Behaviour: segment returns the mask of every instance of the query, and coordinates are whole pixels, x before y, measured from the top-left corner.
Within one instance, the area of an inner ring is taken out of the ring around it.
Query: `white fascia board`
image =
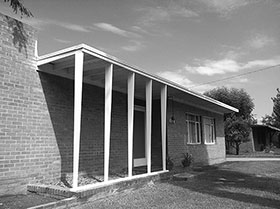
[[[211,98],[206,96],[190,90],[178,84],[163,78],[159,76],[150,74],[141,70],[137,67],[136,66],[132,66],[120,60],[113,56],[107,54],[102,51],[84,44],[81,44],[65,49],[39,57],[37,63],[38,66],[45,64],[49,62],[53,61],[72,55],[77,50],[81,50],[85,52],[86,53],[99,58],[108,62],[119,66],[148,78],[149,78],[158,82],[162,84],[166,84],[168,86],[179,90],[199,98],[222,107],[226,109],[230,112],[239,112],[239,110],[233,107]],[[65,56],[62,55],[64,54]]]
[[[40,55],[37,59],[37,65],[38,67],[45,64],[61,59],[75,54],[75,51],[82,49],[83,48],[79,45],[75,46],[61,50],[51,53],[41,56]]]

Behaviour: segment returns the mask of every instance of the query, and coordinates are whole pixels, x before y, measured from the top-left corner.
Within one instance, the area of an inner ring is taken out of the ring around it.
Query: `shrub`
[[[183,153],[184,158],[183,159],[181,162],[184,168],[187,167],[189,167],[193,161],[193,158],[191,154],[187,153]]]

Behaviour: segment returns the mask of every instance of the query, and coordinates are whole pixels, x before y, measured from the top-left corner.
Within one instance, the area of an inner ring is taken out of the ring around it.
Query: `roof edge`
[[[251,127],[266,127],[280,132],[280,129],[276,127],[270,125],[260,124],[253,124],[255,125],[251,125]]]
[[[139,67],[130,65],[123,61],[100,50],[83,43],[70,47],[51,53],[41,56],[38,57],[37,62],[38,66],[42,65],[40,63],[46,64],[42,61],[47,59],[54,58],[57,56],[62,56],[60,55],[65,54],[74,55],[70,53],[74,53],[76,51],[85,49],[92,53],[96,54],[116,63],[121,66],[140,74],[144,76],[147,76],[151,78],[167,85],[197,97],[217,105],[229,110],[229,112],[238,112],[240,111],[236,108],[209,97],[194,91],[190,90],[183,86],[161,77],[157,75],[151,74],[145,71],[141,70],[140,69]]]

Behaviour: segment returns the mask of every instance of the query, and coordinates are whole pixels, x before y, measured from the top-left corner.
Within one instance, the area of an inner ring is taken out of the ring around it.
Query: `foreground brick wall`
[[[193,155],[195,165],[196,164],[201,164],[205,165],[219,163],[225,161],[225,143],[224,136],[223,115],[218,114],[207,111],[190,106],[182,103],[174,102],[174,115],[176,120],[176,124],[167,123],[168,131],[167,135],[168,137],[168,153],[175,163],[175,165],[181,165],[181,161],[183,158],[183,153],[187,152]],[[190,145],[185,143],[187,128],[185,120],[185,112],[196,114],[202,116],[206,116],[210,117],[215,118],[216,128],[216,144],[208,144]],[[167,119],[171,118],[171,107],[168,110],[168,115]]]
[[[58,152],[56,156],[52,150],[57,148],[48,142],[53,135],[52,129],[39,78],[36,71],[35,48],[36,33],[32,28],[6,16],[0,14],[0,110],[0,194],[5,193],[7,194],[16,192],[25,191],[25,183],[41,180],[46,176],[51,176],[55,167],[49,166],[58,159]]]

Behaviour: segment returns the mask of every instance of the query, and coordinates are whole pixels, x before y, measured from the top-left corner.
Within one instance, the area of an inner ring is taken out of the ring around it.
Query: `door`
[[[134,167],[144,166],[147,165],[146,152],[145,132],[145,108],[141,106],[135,106],[134,115],[134,122],[133,141],[133,151]]]

